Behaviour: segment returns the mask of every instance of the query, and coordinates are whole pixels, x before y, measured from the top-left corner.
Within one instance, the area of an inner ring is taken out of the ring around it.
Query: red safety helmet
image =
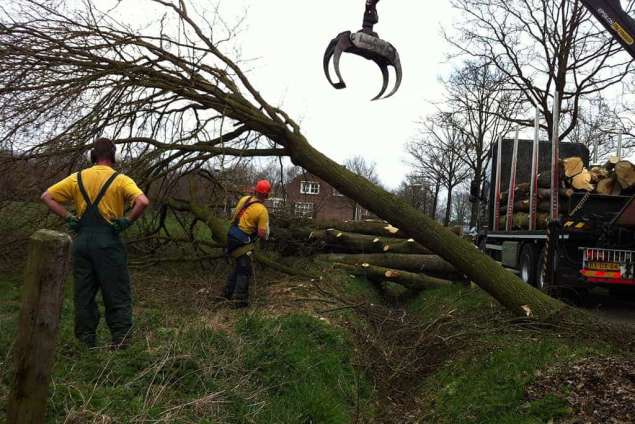
[[[272,187],[270,182],[267,180],[260,180],[256,183],[255,188],[255,192],[258,193],[262,194],[266,194],[268,195],[271,191]]]

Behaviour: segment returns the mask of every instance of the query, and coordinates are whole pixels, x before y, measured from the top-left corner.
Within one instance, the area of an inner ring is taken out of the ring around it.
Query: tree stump
[[[8,401],[8,424],[28,424],[43,423],[45,419],[48,394],[48,387],[56,346],[63,300],[64,283],[69,268],[71,239],[67,234],[46,230],[39,230],[31,236],[23,290],[19,325],[14,349],[15,365],[15,375]]]

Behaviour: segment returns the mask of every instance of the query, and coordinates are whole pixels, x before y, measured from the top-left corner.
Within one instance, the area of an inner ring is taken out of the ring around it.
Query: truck
[[[490,151],[490,159],[482,187],[471,186],[471,199],[480,203],[482,225],[475,236],[475,242],[481,250],[521,277],[523,281],[551,294],[562,294],[566,292],[584,293],[590,288],[600,286],[609,288],[612,293],[632,293],[635,286],[635,196],[593,194],[584,191],[576,192],[558,206],[559,213],[556,219],[549,220],[549,224],[530,229],[509,229],[506,224],[506,208],[501,207],[501,193],[508,192],[510,185],[528,183],[539,173],[552,172],[552,146],[550,142],[536,142],[532,140],[518,140],[516,148],[516,161],[514,161],[514,140],[502,139],[495,143]],[[589,151],[586,146],[576,143],[559,143],[559,158],[581,157],[585,167],[589,168]],[[537,169],[532,173],[532,161],[535,145],[540,153],[536,155]],[[496,191],[497,171],[500,172],[499,189]],[[515,179],[510,178],[515,166]]]

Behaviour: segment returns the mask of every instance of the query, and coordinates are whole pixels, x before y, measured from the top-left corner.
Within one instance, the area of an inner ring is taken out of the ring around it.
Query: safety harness
[[[228,255],[235,258],[247,254],[255,249],[255,243],[254,234],[247,234],[239,228],[240,220],[249,207],[255,204],[263,204],[260,200],[251,197],[246,200],[244,204],[234,217],[233,221],[228,233],[227,247],[226,251]]]

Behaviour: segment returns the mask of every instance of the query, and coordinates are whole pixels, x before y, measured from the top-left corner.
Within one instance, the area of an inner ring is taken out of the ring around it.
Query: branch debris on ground
[[[539,400],[548,395],[554,395],[565,400],[573,411],[573,416],[566,418],[566,423],[583,423],[622,424],[635,422],[635,361],[621,358],[594,357],[582,359],[571,364],[562,365],[550,369],[538,376],[537,381],[527,389],[527,394],[530,400]]]

